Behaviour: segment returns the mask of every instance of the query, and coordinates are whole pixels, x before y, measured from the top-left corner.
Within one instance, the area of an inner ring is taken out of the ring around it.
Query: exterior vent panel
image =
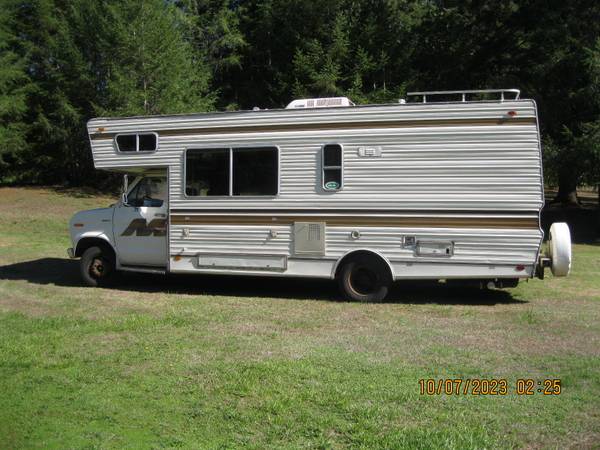
[[[321,256],[325,254],[325,222],[294,222],[294,254],[298,256]]]

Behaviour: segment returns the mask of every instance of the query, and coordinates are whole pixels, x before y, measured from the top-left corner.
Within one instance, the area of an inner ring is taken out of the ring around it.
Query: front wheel
[[[389,269],[383,261],[375,257],[363,256],[358,256],[344,263],[340,270],[338,279],[341,291],[346,298],[357,301],[370,302],[375,302],[384,300],[388,293],[392,280]]]
[[[82,255],[80,263],[80,267],[81,275],[85,283],[89,286],[95,287],[103,285],[107,282],[114,270],[114,264],[112,258],[104,251],[99,247],[90,247]]]

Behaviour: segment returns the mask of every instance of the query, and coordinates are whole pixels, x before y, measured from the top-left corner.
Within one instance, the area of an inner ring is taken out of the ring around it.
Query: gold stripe
[[[225,215],[221,216],[211,215],[171,215],[171,224],[178,225],[290,225],[296,222],[324,222],[329,226],[356,226],[421,227],[456,228],[502,228],[539,229],[538,218],[459,218],[437,217],[372,217],[364,216],[356,217],[324,216],[237,216]]]
[[[536,118],[509,118],[465,119],[423,120],[386,121],[348,122],[301,124],[289,124],[267,125],[220,127],[213,127],[166,130],[157,130],[160,136],[175,136],[195,134],[249,133],[258,132],[299,131],[349,129],[398,128],[448,126],[483,126],[508,124],[513,125],[536,125]],[[114,138],[117,133],[94,133],[89,136],[93,140]]]

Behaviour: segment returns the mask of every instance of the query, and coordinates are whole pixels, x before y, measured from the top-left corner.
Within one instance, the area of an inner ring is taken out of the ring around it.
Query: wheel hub
[[[364,295],[372,293],[375,289],[377,284],[377,276],[373,271],[366,267],[358,267],[351,273],[351,283],[354,289],[360,294]]]
[[[102,259],[100,258],[95,258],[92,262],[90,266],[90,273],[93,277],[98,278],[102,277],[104,273],[104,264]]]

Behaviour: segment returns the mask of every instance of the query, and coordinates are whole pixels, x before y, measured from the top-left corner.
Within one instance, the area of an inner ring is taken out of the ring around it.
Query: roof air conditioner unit
[[[294,100],[286,106],[286,109],[309,108],[339,107],[343,107],[356,106],[349,98],[345,97],[331,97],[329,98],[299,99]]]

